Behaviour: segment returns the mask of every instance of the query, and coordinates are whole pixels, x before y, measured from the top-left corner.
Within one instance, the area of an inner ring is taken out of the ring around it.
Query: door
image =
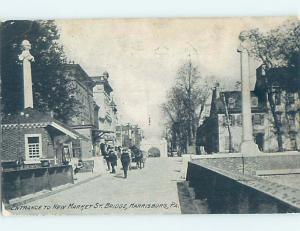
[[[262,133],[258,133],[256,134],[255,135],[255,143],[257,144],[260,151],[263,151],[264,143],[264,134]]]

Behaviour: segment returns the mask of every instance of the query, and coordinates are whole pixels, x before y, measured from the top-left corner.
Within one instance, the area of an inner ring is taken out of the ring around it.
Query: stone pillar
[[[251,95],[249,69],[249,56],[246,50],[242,48],[241,48],[237,50],[240,54],[241,82],[242,104],[242,125],[243,123],[242,132],[242,137],[241,150],[240,150],[243,155],[247,155],[256,154],[260,153],[258,147],[253,140],[252,114],[251,113]]]
[[[19,60],[23,61],[23,78],[24,98],[24,109],[29,107],[32,108],[33,108],[33,102],[32,83],[31,66],[31,62],[35,61],[34,60],[34,58],[30,53],[31,45],[29,41],[28,40],[24,40],[21,45],[23,50],[21,54],[19,56]]]

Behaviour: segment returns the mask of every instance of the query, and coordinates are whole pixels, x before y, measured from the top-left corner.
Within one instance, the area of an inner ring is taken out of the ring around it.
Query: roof
[[[82,83],[86,86],[90,88],[94,87],[95,86],[95,82],[93,80],[83,69],[79,64],[63,64],[63,70],[69,75],[66,77],[73,78],[78,81]]]
[[[96,76],[91,76],[91,78],[95,83],[97,85],[102,85],[104,86],[104,90],[109,94],[113,91],[113,89],[109,83],[108,78],[109,75],[104,72],[102,75]]]
[[[241,113],[242,111],[242,98],[241,91],[224,91],[219,93],[220,97],[217,98],[216,93],[214,96],[212,100],[212,105],[213,105],[211,110],[219,114],[224,114],[225,112],[225,108],[223,96],[225,96],[225,98],[229,114],[230,113]],[[265,111],[265,104],[264,99],[260,98],[258,98],[258,106],[256,107],[252,107],[251,110],[253,112],[261,112]],[[234,102],[234,107],[232,108],[228,107],[230,101]],[[251,96],[256,96],[254,92],[255,91],[251,91]]]
[[[23,110],[25,111],[20,112],[17,114],[8,114],[3,116],[2,119],[2,128],[14,128],[18,126],[18,125],[22,125],[24,127],[30,126],[35,127],[45,127],[50,126],[69,136],[74,139],[87,139],[86,137],[80,134],[73,129],[57,120],[52,117],[49,113],[41,112],[37,110],[31,108],[27,108]]]
[[[300,68],[298,67],[283,67],[273,68],[271,69],[266,72],[264,71],[262,66],[261,66],[256,69],[256,78],[257,78],[255,87],[255,91],[265,91],[266,87],[268,87],[266,83],[271,84],[276,87],[280,87],[281,89],[286,90],[293,92],[298,91],[300,90]]]

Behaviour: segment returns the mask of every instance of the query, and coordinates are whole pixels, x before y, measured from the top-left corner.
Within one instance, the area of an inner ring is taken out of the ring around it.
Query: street
[[[181,181],[180,176],[182,158],[147,158],[145,169],[133,169],[129,171],[128,178],[124,179],[120,164],[118,162],[117,174],[112,174],[108,173],[93,180],[41,199],[19,207],[13,208],[11,212],[18,215],[31,215],[35,214],[44,215],[49,214],[53,215],[66,214],[163,214],[177,214],[181,213],[178,196],[177,183]]]

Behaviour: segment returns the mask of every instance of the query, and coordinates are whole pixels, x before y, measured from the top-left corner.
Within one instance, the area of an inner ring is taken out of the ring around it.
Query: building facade
[[[68,86],[68,90],[73,98],[74,97],[77,103],[75,106],[74,111],[76,111],[75,115],[71,117],[67,123],[70,126],[83,136],[87,138],[86,140],[77,140],[65,145],[71,151],[74,158],[81,159],[88,159],[94,156],[100,155],[99,150],[99,143],[96,137],[96,132],[99,128],[98,117],[99,105],[94,101],[93,96],[93,91],[94,83],[84,70],[77,64],[66,64],[64,67],[64,73],[70,82],[69,82]]]
[[[135,146],[139,148],[143,139],[143,132],[141,128],[140,129],[138,125],[132,125],[128,123],[127,125],[118,125],[116,128],[116,142],[118,146],[128,147],[129,148],[133,146]]]
[[[257,70],[257,79],[254,91],[251,92],[251,107],[252,119],[253,139],[261,151],[266,152],[274,152],[278,151],[278,135],[274,125],[274,116],[277,116],[280,123],[280,134],[282,138],[283,148],[284,151],[292,151],[299,150],[300,138],[300,104],[299,91],[300,83],[297,83],[296,72],[288,70],[271,70],[268,76],[271,80],[267,81],[270,86],[265,85],[265,80],[266,76],[260,66]],[[197,145],[204,147],[205,153],[214,153],[239,152],[242,139],[242,117],[241,112],[242,108],[241,91],[230,91],[220,92],[218,87],[214,87],[212,95],[210,113],[205,119],[197,131]],[[274,104],[274,111],[272,111],[268,97],[272,97]]]
[[[51,115],[37,111],[31,108],[28,108],[18,114],[10,115],[5,115],[2,120],[2,138],[3,140],[1,152],[1,162],[12,162],[17,161],[18,163],[30,165],[40,165],[42,160],[48,160],[52,166],[65,163],[70,160],[71,156],[66,152],[64,152],[64,143],[79,139],[86,139],[74,130],[54,119],[53,119]]]
[[[259,98],[266,98],[267,104],[268,117],[270,124],[270,133],[274,135],[275,139],[270,139],[267,144],[269,150],[276,150],[280,149],[278,143],[279,135],[282,142],[282,151],[289,150],[300,150],[300,72],[299,67],[279,68],[273,68],[267,71],[261,65],[256,72],[257,82],[256,80],[255,91]]]
[[[116,126],[118,122],[117,107],[113,100],[112,94],[113,90],[109,82],[109,75],[106,71],[102,75],[98,76],[93,76],[92,79],[94,83],[93,92],[93,97],[97,105],[100,105],[98,116],[98,123],[99,131],[97,135],[101,142],[110,145],[115,145],[116,139]]]

